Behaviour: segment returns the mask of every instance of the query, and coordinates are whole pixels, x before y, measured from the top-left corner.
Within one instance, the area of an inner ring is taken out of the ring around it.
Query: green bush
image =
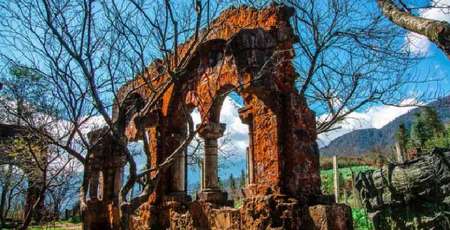
[[[369,219],[366,211],[362,208],[352,208],[352,217],[353,221],[354,229],[361,230],[370,230],[374,229],[373,224],[370,219]]]
[[[71,217],[67,220],[71,223],[76,223],[74,224],[78,223],[81,223],[81,219],[80,216],[73,216]]]

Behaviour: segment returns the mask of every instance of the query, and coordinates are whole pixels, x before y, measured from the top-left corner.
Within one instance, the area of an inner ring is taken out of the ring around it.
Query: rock
[[[412,160],[399,164],[391,164],[384,166],[378,170],[359,173],[356,179],[356,187],[359,193],[363,204],[370,214],[374,222],[376,228],[381,229],[391,226],[425,229],[446,229],[450,228],[449,222],[450,218],[450,151],[443,149],[436,149],[431,152]]]

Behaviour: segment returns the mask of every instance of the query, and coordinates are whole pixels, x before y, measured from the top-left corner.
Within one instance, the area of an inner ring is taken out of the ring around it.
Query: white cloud
[[[419,55],[423,55],[429,52],[431,46],[431,42],[424,36],[410,31],[406,37],[406,41],[408,45],[409,50],[414,53]],[[433,8],[428,9],[421,10],[420,16],[425,18],[437,20],[450,22],[450,9]],[[450,0],[433,0],[432,3],[437,6],[446,7],[450,7]]]
[[[245,155],[246,149],[248,146],[248,139],[249,141],[248,132],[248,125],[243,124],[239,117],[238,110],[242,106],[233,101],[230,97],[226,97],[221,111],[220,118],[221,123],[225,123],[227,125],[224,137],[220,139],[220,143],[224,145],[222,149],[226,154],[235,155]]]
[[[238,110],[242,106],[237,103],[230,97],[226,97],[223,103],[220,115],[220,122],[226,124],[226,129],[223,137],[219,139],[220,150],[221,149],[220,153],[224,157],[240,156],[239,157],[245,156],[245,152],[248,145],[248,126],[242,123],[239,117]],[[201,118],[199,113],[196,108],[191,114],[195,125],[200,124],[201,122]]]
[[[91,131],[96,130],[102,128],[106,126],[106,122],[101,114],[96,116],[93,116],[88,119],[80,128],[80,129],[83,134],[87,134]],[[85,119],[87,118],[83,118],[81,119]]]
[[[373,106],[363,112],[354,112],[348,115],[345,120],[336,125],[339,129],[333,130],[329,132],[320,134],[318,137],[318,142],[319,146],[325,146],[334,139],[342,135],[358,129],[375,128],[381,128],[396,118],[417,107],[413,106],[406,106],[417,104],[416,99],[406,99],[399,104],[402,106],[393,106],[385,105]],[[224,137],[219,139],[219,144],[222,144],[222,156],[228,154],[235,156],[241,157],[245,156],[246,149],[248,145],[248,126],[242,123],[239,117],[238,110],[241,105],[237,104],[232,98],[226,96],[221,112],[220,119],[221,123],[226,123],[227,126]],[[195,124],[199,124],[201,122],[200,113],[195,109],[192,115]],[[325,119],[326,115],[317,118],[318,120]]]
[[[406,99],[400,103],[400,106],[395,106],[385,105],[375,106],[371,107],[364,112],[354,112],[350,114],[341,122],[335,126],[340,128],[325,133],[319,134],[318,138],[318,142],[319,146],[326,146],[334,139],[345,134],[358,129],[377,128],[377,129],[381,128],[396,118],[408,112],[417,107],[413,106],[407,106],[417,104],[417,101],[414,99]],[[319,116],[318,120],[323,119],[328,115],[324,115],[320,117]]]

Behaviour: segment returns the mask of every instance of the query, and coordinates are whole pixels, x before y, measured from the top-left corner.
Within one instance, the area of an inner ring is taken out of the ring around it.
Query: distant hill
[[[384,150],[391,149],[394,144],[396,131],[401,123],[405,124],[407,128],[410,128],[415,118],[416,113],[420,112],[420,108],[416,108],[398,117],[386,125],[379,129],[372,128],[368,129],[359,129],[343,135],[331,141],[329,145],[320,149],[321,155],[325,156],[338,155],[360,155],[375,149],[380,149]],[[434,107],[438,113],[441,120],[445,123],[450,122],[450,96],[446,96],[427,105]]]

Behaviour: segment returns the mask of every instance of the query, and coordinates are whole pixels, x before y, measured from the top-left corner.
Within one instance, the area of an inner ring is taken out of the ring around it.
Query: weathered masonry
[[[288,20],[294,13],[293,9],[282,5],[273,5],[260,10],[248,7],[232,8],[225,11],[213,22],[204,40],[195,50],[182,76],[176,82],[166,86],[164,81],[169,77],[161,61],[155,61],[141,74],[120,89],[113,116],[114,120],[130,140],[147,138],[151,153],[149,165],[155,166],[161,163],[180,145],[187,135],[187,115],[197,108],[201,115],[201,123],[198,127],[198,134],[204,141],[204,161],[202,176],[202,186],[197,200],[191,201],[186,192],[186,153],[178,155],[170,170],[160,176],[165,185],[154,192],[147,203],[141,206],[138,213],[130,220],[132,229],[164,228],[179,229],[264,229],[271,228],[294,229],[351,229],[351,217],[346,206],[324,203],[320,192],[319,155],[316,143],[315,116],[309,109],[304,98],[299,95],[294,85],[297,75],[291,61],[294,56],[293,45],[297,40]],[[220,122],[219,116],[223,101],[229,91],[235,91],[243,98],[244,106],[239,112],[242,122],[249,126],[248,166],[248,183],[245,190],[245,201],[240,209],[227,207],[226,195],[218,186],[217,162],[218,158],[218,140],[223,134],[226,126]],[[144,117],[136,112],[156,94],[145,84],[149,80],[158,88],[168,87],[154,109]],[[117,227],[117,214],[113,199],[101,208],[108,211],[103,218],[109,221],[111,228]],[[118,163],[97,171],[112,170],[111,175],[118,175],[123,165],[118,154],[111,152],[108,159]],[[193,41],[189,40],[177,49],[180,58],[184,57]],[[120,184],[109,182],[111,191],[115,191]],[[112,160],[115,155],[119,160]]]

